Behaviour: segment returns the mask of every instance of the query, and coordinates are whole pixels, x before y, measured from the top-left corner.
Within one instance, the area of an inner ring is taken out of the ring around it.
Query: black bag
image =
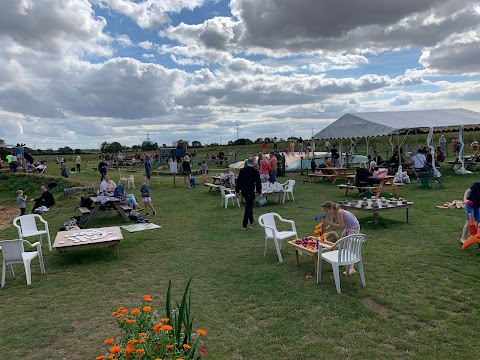
[[[81,196],[80,199],[80,207],[92,208],[93,202],[90,198],[91,197],[87,197]]]

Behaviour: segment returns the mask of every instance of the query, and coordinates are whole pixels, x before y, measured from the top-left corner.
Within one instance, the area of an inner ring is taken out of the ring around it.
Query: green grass
[[[44,242],[45,275],[41,275],[37,261],[33,262],[32,286],[26,286],[23,268],[16,265],[16,279],[7,276],[5,287],[0,292],[0,349],[1,359],[93,359],[104,352],[103,340],[118,333],[111,312],[121,305],[128,307],[137,306],[144,294],[153,295],[155,308],[162,309],[169,280],[173,283],[173,299],[179,299],[187,280],[191,277],[193,324],[208,331],[203,344],[210,359],[267,359],[376,358],[473,359],[479,356],[474,343],[480,321],[480,283],[478,279],[480,253],[474,246],[462,252],[458,241],[464,221],[463,210],[439,210],[434,206],[463,197],[463,193],[477,178],[477,174],[458,176],[443,168],[445,189],[422,190],[412,183],[401,188],[401,196],[415,202],[407,225],[404,211],[381,213],[378,226],[373,224],[373,215],[356,212],[367,238],[363,252],[367,286],[363,289],[358,275],[341,279],[342,295],[336,293],[331,266],[324,262],[322,269],[322,285],[304,277],[313,270],[312,258],[300,256],[300,267],[295,266],[293,250],[285,243],[282,251],[284,262],[279,264],[271,241],[263,257],[264,233],[258,225],[246,233],[240,229],[244,208],[230,207],[226,210],[220,207],[220,195],[200,185],[195,189],[185,189],[180,177],[174,189],[171,177],[153,178],[151,196],[159,214],[151,218],[161,229],[132,233],[123,232],[119,258],[108,248],[68,253],[63,258],[55,252],[49,252]],[[309,177],[294,173],[278,180],[296,179],[295,202],[289,201],[282,205],[271,203],[254,210],[255,217],[272,210],[296,222],[299,236],[312,235],[316,222],[313,217],[322,214],[320,203],[345,199],[341,190],[327,181],[313,184],[301,183]],[[53,241],[58,228],[77,212],[80,192],[64,197],[59,191],[55,195],[57,204],[43,217],[48,221]],[[28,196],[36,196],[43,177],[19,177],[4,175],[0,178],[0,203],[14,206],[14,189],[23,187]],[[98,172],[70,174],[69,181],[98,184]],[[93,222],[92,227],[124,224],[120,217],[104,217]],[[16,231],[11,227],[2,232],[2,239],[16,238]],[[141,174],[137,172],[134,192],[138,197]],[[117,182],[118,174],[114,170],[113,177]],[[359,198],[355,193],[346,198]]]

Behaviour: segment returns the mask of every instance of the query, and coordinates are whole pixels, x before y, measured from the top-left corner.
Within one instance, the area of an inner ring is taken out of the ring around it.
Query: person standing
[[[290,142],[290,151],[291,155],[294,155],[295,144],[295,140],[292,139]]]
[[[142,195],[141,200],[143,204],[144,202],[146,212],[145,216],[149,216],[150,214],[148,208],[150,207],[154,215],[158,214],[157,213],[152,203],[152,200],[150,194],[150,187],[148,181],[148,179],[144,178],[141,186],[140,191]]]
[[[265,155],[267,151],[268,144],[268,140],[266,139],[265,139],[262,144],[262,154]]]
[[[6,155],[6,159],[9,165],[10,172],[11,170],[13,173],[12,166],[12,153],[8,153],[10,154]]]
[[[17,157],[13,151],[12,153],[11,162],[12,168],[12,172],[16,173],[17,172],[17,168],[18,164],[17,161]]]
[[[325,146],[326,152],[330,152],[330,150],[331,144],[328,139],[327,139],[325,143]]]
[[[467,238],[467,233],[469,229],[469,214],[471,214],[474,221],[476,221],[476,229],[480,220],[480,210],[479,212],[480,204],[480,182],[474,182],[472,186],[465,191],[464,196],[465,211],[466,215],[466,220],[460,241],[463,244]]]
[[[252,226],[255,222],[253,215],[253,204],[255,197],[255,193],[256,193],[263,197],[261,193],[262,189],[259,172],[254,168],[255,159],[252,157],[248,157],[248,166],[241,169],[238,177],[237,182],[235,189],[236,194],[238,198],[240,191],[246,202],[245,211],[243,221],[243,229],[248,231],[248,222]]]
[[[145,172],[145,176],[149,181],[151,177],[151,172],[152,170],[150,161],[150,157],[147,155],[146,154],[144,161]]]
[[[23,196],[23,191],[21,190],[17,190],[17,195],[16,202],[19,208],[21,213],[20,216],[21,216],[25,215],[26,203],[27,195]]]
[[[303,141],[302,137],[299,137],[298,141],[299,145],[299,154],[301,157],[304,150],[304,139]]]
[[[108,165],[103,159],[102,159],[99,164],[98,167],[98,171],[100,172],[101,176],[101,183],[105,178],[106,173],[107,175]]]
[[[446,154],[447,149],[446,145],[447,141],[444,135],[440,135],[442,136],[439,139],[439,145],[443,153]]]
[[[271,168],[270,173],[270,181],[271,183],[275,183],[276,182],[277,172],[277,159],[275,155],[274,151],[271,151],[269,155],[270,155],[270,159],[269,160]]]
[[[187,177],[188,179],[188,185],[189,183],[189,177],[191,172],[190,159],[188,155],[185,155],[183,159],[182,166],[182,170],[184,178],[184,184],[186,188],[188,188],[191,186],[187,185]]]
[[[81,159],[80,155],[77,155],[76,160],[75,158],[76,170],[78,172],[80,172],[81,166]]]
[[[201,166],[201,170],[203,183],[205,183],[207,180],[208,169],[208,165],[207,165],[205,160],[203,160]]]
[[[277,149],[278,151],[278,141],[277,137],[274,137],[273,140],[273,144],[275,152]]]

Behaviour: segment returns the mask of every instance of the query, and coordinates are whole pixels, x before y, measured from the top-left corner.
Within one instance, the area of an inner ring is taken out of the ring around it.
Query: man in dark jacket
[[[243,221],[243,229],[246,230],[248,229],[248,221],[252,226],[255,222],[253,216],[253,203],[255,199],[255,192],[259,194],[262,198],[261,190],[262,191],[260,176],[259,172],[254,168],[255,159],[251,156],[248,160],[248,166],[247,166],[240,170],[235,190],[238,198],[240,191],[241,191],[246,203],[244,216]]]
[[[105,178],[106,173],[107,175],[108,165],[103,159],[99,162],[98,168],[98,172],[99,171],[101,175],[101,179],[100,182],[102,182]]]
[[[55,204],[54,196],[48,191],[47,190],[45,186],[41,186],[41,190],[42,194],[39,198],[35,199],[35,203],[33,208],[32,211],[33,214],[34,210],[42,206],[47,206],[45,207],[49,208]]]
[[[151,168],[150,158],[147,154],[145,157],[144,163],[145,171],[145,177],[150,180],[151,176],[152,166]]]

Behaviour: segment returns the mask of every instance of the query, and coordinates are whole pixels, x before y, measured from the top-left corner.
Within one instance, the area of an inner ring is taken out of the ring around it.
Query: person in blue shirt
[[[470,188],[465,191],[464,196],[464,200],[466,216],[466,220],[460,241],[463,244],[467,238],[467,234],[469,230],[469,214],[472,214],[473,221],[476,221],[476,226],[477,228],[480,221],[480,182],[475,182]]]
[[[149,216],[150,214],[148,208],[150,207],[154,215],[158,214],[157,213],[152,203],[150,193],[150,187],[147,178],[144,178],[141,186],[140,191],[142,195],[142,199],[141,201],[145,204],[146,212],[145,216]]]

